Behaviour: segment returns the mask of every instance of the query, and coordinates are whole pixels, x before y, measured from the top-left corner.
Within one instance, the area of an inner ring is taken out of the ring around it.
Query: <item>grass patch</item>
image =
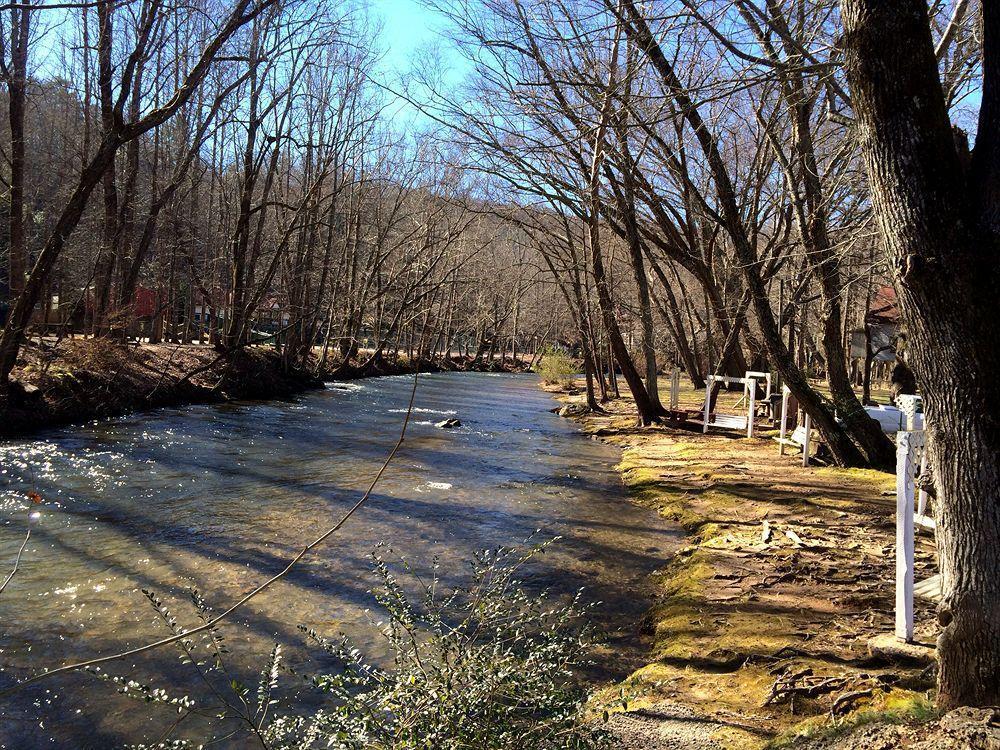
[[[783,733],[766,745],[767,750],[783,750],[794,747],[804,741],[822,739],[832,740],[845,735],[861,727],[877,724],[923,724],[939,718],[939,713],[926,694],[900,690],[892,690],[887,693],[879,694],[870,705],[856,710],[839,719],[831,719],[827,717],[814,717]]]

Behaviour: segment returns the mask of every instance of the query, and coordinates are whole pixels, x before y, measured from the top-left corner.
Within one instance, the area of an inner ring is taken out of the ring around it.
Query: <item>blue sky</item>
[[[382,67],[388,83],[394,85],[398,76],[404,76],[412,66],[414,54],[422,49],[435,45],[444,53],[453,78],[449,77],[449,83],[456,83],[469,63],[456,53],[448,54],[449,42],[439,33],[448,22],[438,14],[424,7],[419,0],[370,0],[369,6],[382,22],[383,30],[378,46],[385,51]],[[415,122],[421,122],[424,118],[411,105],[401,102],[392,116],[397,127],[404,130]]]
[[[384,64],[387,70],[403,72],[409,67],[413,53],[420,48],[433,43],[439,38],[438,31],[443,23],[441,17],[422,6],[419,0],[371,0],[371,7],[383,22],[384,28],[381,46],[387,51]]]

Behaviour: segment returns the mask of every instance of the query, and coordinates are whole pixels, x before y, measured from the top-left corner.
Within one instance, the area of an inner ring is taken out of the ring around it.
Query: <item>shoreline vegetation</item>
[[[0,436],[7,438],[26,437],[45,429],[166,407],[248,400],[280,399],[323,387],[323,383],[419,372],[467,371],[526,372],[527,364],[520,361],[478,361],[463,357],[411,360],[404,356],[378,359],[364,367],[356,362],[333,362],[320,374],[287,365],[272,347],[245,347],[228,357],[213,346],[174,344],[123,344],[107,339],[66,339],[56,348],[34,343],[25,347],[13,375],[5,403],[0,404]]]
[[[648,646],[648,663],[619,684],[597,691],[593,701],[613,714],[610,723],[625,747],[645,750],[670,747],[753,748],[848,748],[901,747],[932,739],[937,747],[978,747],[967,722],[946,731],[945,716],[938,725],[933,705],[935,620],[931,603],[917,601],[918,644],[901,650],[892,639],[894,603],[894,475],[872,470],[801,466],[797,456],[780,456],[770,433],[751,439],[716,430],[709,434],[664,426],[637,427],[634,408],[628,396],[604,405],[605,414],[586,412],[582,389],[554,384],[542,386],[571,409],[563,411],[591,437],[621,448],[623,458],[617,468],[632,500],[675,520],[687,535],[685,543],[654,579],[657,601],[638,626]],[[933,538],[917,540],[917,569],[923,571],[933,567]],[[681,408],[695,408],[700,393],[682,391]],[[721,404],[737,396],[723,392]]]

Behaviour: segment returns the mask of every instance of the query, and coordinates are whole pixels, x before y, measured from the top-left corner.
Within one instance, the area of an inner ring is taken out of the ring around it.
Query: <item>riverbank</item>
[[[225,357],[212,346],[163,344],[124,345],[105,339],[66,339],[56,347],[33,342],[25,346],[12,376],[7,402],[0,406],[0,435],[7,437],[28,435],[47,428],[169,406],[285,398],[323,386],[323,382],[424,372],[483,370],[488,371],[524,371],[523,363],[471,363],[458,358],[442,362],[419,360],[411,364],[406,358],[381,359],[364,367],[356,363],[333,363],[320,377],[307,371],[286,368],[277,352],[269,347],[248,347],[234,357]]]
[[[41,347],[34,343],[25,347],[12,376],[8,399],[3,409],[0,433],[7,437],[26,435],[45,428],[162,407],[246,399],[281,398],[322,386],[322,381],[302,371],[286,371],[273,349],[248,348],[234,358],[224,358],[213,347],[166,345],[122,345],[103,339],[74,339],[62,341],[57,348]]]
[[[856,725],[887,719],[899,723],[932,717],[933,648],[915,649],[908,659],[887,652],[878,643],[892,634],[894,605],[894,476],[876,471],[801,466],[797,457],[781,457],[769,435],[751,439],[716,431],[708,435],[664,427],[636,428],[631,400],[610,403],[607,414],[574,417],[588,434],[623,450],[619,471],[633,499],[675,520],[686,532],[687,544],[655,578],[659,600],[640,625],[652,644],[648,663],[600,698],[619,703],[622,688],[629,708],[610,722],[628,748],[757,748],[786,746],[839,734]],[[935,631],[932,605],[917,601],[918,641],[933,645]],[[933,564],[933,540],[918,540],[917,576]],[[699,395],[691,391],[682,407],[696,408]],[[559,396],[566,403],[582,403],[581,395]]]

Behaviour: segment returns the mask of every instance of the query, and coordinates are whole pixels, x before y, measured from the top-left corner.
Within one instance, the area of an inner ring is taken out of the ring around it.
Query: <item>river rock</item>
[[[461,420],[454,418],[450,418],[436,423],[435,427],[443,429],[452,429],[457,428],[462,426]]]
[[[568,404],[559,409],[558,415],[562,417],[575,417],[582,416],[588,413],[589,409],[586,405],[578,404]]]

